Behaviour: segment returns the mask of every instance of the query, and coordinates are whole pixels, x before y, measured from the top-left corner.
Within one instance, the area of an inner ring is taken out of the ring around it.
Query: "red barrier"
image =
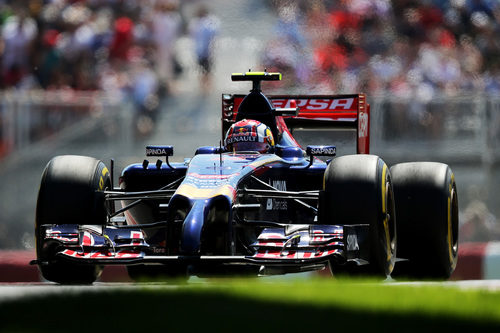
[[[37,265],[35,266],[29,265],[29,262],[35,258],[35,251],[0,251],[0,282],[36,282],[40,281],[40,277]]]
[[[484,269],[483,268],[484,257],[486,252],[486,248],[489,243],[465,243],[459,245],[458,260],[456,268],[454,272],[451,277],[452,280],[479,280],[485,278],[483,274]]]

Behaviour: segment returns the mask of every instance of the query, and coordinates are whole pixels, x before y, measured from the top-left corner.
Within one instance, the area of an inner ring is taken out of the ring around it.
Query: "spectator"
[[[152,25],[153,40],[156,48],[155,58],[156,70],[159,76],[161,82],[167,90],[171,92],[174,90],[175,68],[175,42],[179,37],[181,30],[181,17],[178,11],[178,5],[176,1],[170,0],[159,0],[156,4],[151,23]]]
[[[134,43],[133,37],[133,33],[134,25],[131,19],[127,17],[120,17],[115,21],[114,28],[113,37],[109,49],[109,56],[111,60],[129,61],[129,52]]]
[[[155,119],[159,105],[159,100],[158,93],[159,85],[158,78],[145,58],[142,53],[142,50],[137,50],[135,57],[132,58],[132,63],[130,83],[131,96],[135,105],[135,115],[136,121],[134,121],[137,127],[135,132],[140,136],[145,136],[150,134],[154,128]]]
[[[212,56],[215,38],[218,32],[220,23],[218,18],[210,14],[206,6],[203,5],[199,7],[196,17],[190,22],[189,30],[195,44],[195,51],[198,65],[202,75],[201,83],[203,92],[206,93],[211,89],[211,73],[213,65],[213,58]]]
[[[31,48],[38,32],[36,22],[30,17],[28,17],[26,12],[21,9],[17,9],[16,15],[10,16],[6,21],[2,29],[3,53],[2,69],[3,85],[8,87],[19,85],[24,78],[30,74],[30,60]]]
[[[274,28],[275,36],[266,47],[263,59],[264,66],[274,71],[278,71],[283,73],[284,77],[283,85],[289,89],[298,84],[307,85],[310,79],[310,74],[313,69],[312,65],[313,61],[310,52],[310,43],[306,37],[307,32],[301,31],[302,23],[302,16],[297,5],[293,2],[287,2],[278,8],[278,20]],[[312,27],[309,31],[314,30]]]

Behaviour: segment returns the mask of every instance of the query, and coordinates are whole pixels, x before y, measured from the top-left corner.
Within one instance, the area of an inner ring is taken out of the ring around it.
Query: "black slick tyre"
[[[101,272],[101,268],[97,266],[85,266],[56,260],[55,255],[59,250],[61,244],[56,241],[43,241],[42,230],[41,226],[47,224],[55,224],[104,225],[107,218],[103,191],[112,186],[109,172],[103,162],[90,157],[69,155],[54,157],[47,165],[43,173],[37,200],[35,227],[37,260],[44,263],[39,265],[40,271],[45,279],[62,284],[89,284],[95,281]]]
[[[434,162],[415,162],[396,164],[391,168],[398,220],[398,257],[408,261],[397,262],[393,276],[398,277],[429,279],[448,279],[456,267],[458,248],[458,195],[454,175],[448,165]]]
[[[336,158],[330,163],[325,172],[324,181],[324,195],[320,215],[323,224],[351,225],[356,224],[369,224],[369,264],[361,266],[337,265],[331,263],[333,274],[340,273],[348,273],[386,277],[390,275],[394,266],[396,255],[396,217],[390,171],[384,161],[377,156],[371,155],[349,155]]]

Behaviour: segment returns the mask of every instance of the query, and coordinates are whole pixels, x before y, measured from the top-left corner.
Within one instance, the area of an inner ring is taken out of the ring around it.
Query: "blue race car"
[[[45,279],[60,283],[93,283],[105,265],[126,265],[131,278],[205,276],[231,274],[267,275],[330,269],[333,274],[359,274],[386,277],[391,274],[413,278],[448,278],[456,266],[458,241],[458,204],[456,184],[452,170],[445,164],[428,162],[400,163],[389,168],[381,158],[370,154],[370,108],[363,94],[327,96],[265,96],[261,90],[261,81],[281,80],[281,73],[249,72],[232,75],[232,81],[252,81],[253,87],[248,95],[222,94],[222,137],[225,145],[200,147],[187,163],[171,163],[168,158],[173,155],[173,146],[147,146],[145,155],[166,159],[129,165],[121,173],[119,186],[114,187],[112,173],[101,160],[82,156],[57,156],[49,162],[43,173],[38,196],[35,227],[37,258],[33,263],[38,265]],[[302,148],[294,134],[306,132],[317,142],[324,133],[338,132],[354,132],[356,154],[336,157],[337,147],[332,145],[311,145]]]

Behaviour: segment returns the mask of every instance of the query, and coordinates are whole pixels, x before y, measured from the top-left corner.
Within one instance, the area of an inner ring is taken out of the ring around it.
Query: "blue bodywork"
[[[182,224],[179,253],[187,255],[199,255],[202,247],[202,233],[211,209],[216,205],[218,209],[222,209],[227,212],[228,234],[233,235],[234,231],[231,224],[233,217],[233,206],[239,202],[237,194],[238,189],[249,181],[252,176],[260,178],[267,183],[272,183],[276,179],[286,184],[288,189],[301,188],[308,188],[304,184],[308,183],[315,184],[309,189],[317,189],[320,184],[326,164],[318,159],[311,166],[309,160],[304,157],[304,151],[298,147],[284,147],[278,146],[275,154],[244,154],[220,153],[220,147],[202,147],[197,150],[197,154],[191,159],[187,167],[183,164],[172,164],[172,169],[163,164],[160,169],[153,166],[144,167],[140,164],[134,164],[123,170],[122,181],[128,191],[141,189],[136,187],[131,189],[127,186],[130,182],[135,183],[134,179],[146,179],[152,177],[159,179],[163,176],[183,174],[185,177],[169,201],[169,215],[181,205],[186,214]],[[228,254],[233,254],[237,252],[234,245],[228,247]],[[144,220],[140,215],[133,220]],[[136,214],[141,215],[140,209],[136,209]]]

